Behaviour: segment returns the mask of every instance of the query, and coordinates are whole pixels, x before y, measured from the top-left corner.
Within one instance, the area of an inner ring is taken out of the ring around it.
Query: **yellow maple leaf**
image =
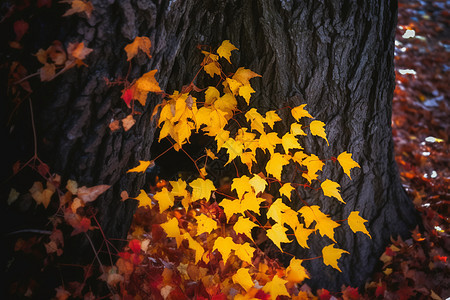
[[[243,261],[249,263],[247,264],[252,264],[252,259],[254,254],[255,248],[251,246],[248,242],[246,242],[242,244],[237,244],[237,246],[234,253],[237,256]]]
[[[188,240],[189,248],[195,251],[195,264],[196,264],[202,259],[204,251],[204,249],[201,244],[191,237],[189,233],[185,232],[183,235],[184,238]]]
[[[266,170],[267,174],[271,174],[272,175],[277,179],[281,181],[281,176],[282,170],[285,165],[289,164],[289,160],[288,160],[287,156],[279,153],[274,153],[269,160],[266,165]]]
[[[243,176],[235,178],[232,180],[231,189],[236,191],[239,199],[242,199],[243,195],[247,192],[251,192],[250,178],[248,176],[244,175]]]
[[[267,152],[268,151],[273,156],[276,146],[277,145],[282,143],[282,141],[278,136],[277,132],[271,132],[267,134],[262,132],[258,142],[259,146],[262,150]]]
[[[251,130],[255,130],[262,134],[265,134],[263,122],[264,122],[264,116],[263,118],[261,114],[259,114],[255,108],[251,108],[245,115],[246,119],[251,123]]]
[[[312,229],[309,229],[305,228],[303,224],[300,224],[294,228],[294,234],[299,245],[304,248],[308,248],[309,250],[309,246],[307,245],[307,241],[309,238],[310,234],[314,232],[316,230]]]
[[[218,159],[218,158],[210,149],[206,148],[205,149],[206,156],[214,160],[214,159]]]
[[[218,132],[219,133],[215,136],[215,140],[217,144],[217,149],[221,149],[224,143],[229,139],[230,133],[229,131],[223,129]]]
[[[254,286],[253,280],[252,279],[249,273],[249,269],[247,268],[240,268],[232,277],[233,282],[240,285],[246,291],[247,291]]]
[[[212,251],[216,250],[220,253],[224,262],[225,265],[226,263],[228,258],[232,251],[237,249],[238,245],[234,243],[233,239],[228,236],[224,238],[223,237],[219,237],[215,240]]]
[[[175,101],[171,100],[167,101],[162,101],[164,102],[160,105],[162,106],[159,116],[157,126],[158,124],[158,128],[165,120],[170,121],[173,117],[175,113]]]
[[[325,125],[326,124],[321,121],[317,120],[313,120],[310,124],[310,128],[311,134],[317,136],[321,137],[326,140],[328,146],[329,146],[324,127]]]
[[[249,105],[251,96],[251,94],[255,93],[255,91],[251,86],[250,84],[246,84],[239,87],[238,92],[239,96],[243,97],[248,105]]]
[[[302,117],[314,118],[309,114],[309,112],[303,108],[308,104],[303,104],[296,107],[294,107],[291,111],[292,116],[296,119],[297,123]]]
[[[149,206],[151,209],[152,207],[152,203],[151,199],[146,192],[142,189],[141,188],[140,193],[135,199],[139,201],[139,203],[138,207],[142,207]]]
[[[320,207],[316,205],[310,206],[303,206],[298,212],[303,216],[306,227],[309,227],[314,220],[316,223],[315,229],[319,231],[322,236],[328,236],[332,240],[336,242],[334,238],[334,229],[340,226],[337,222],[333,221],[329,216],[320,211]]]
[[[272,203],[268,210],[266,214],[267,218],[271,218],[275,221],[279,223],[282,221],[282,216],[286,211],[290,209],[290,207],[289,207],[283,203],[281,198],[278,198],[277,200]]]
[[[229,221],[231,217],[235,214],[239,214],[244,212],[245,210],[242,209],[239,199],[229,200],[231,199],[223,199],[220,203],[219,205],[224,208],[224,212],[227,218],[227,221]]]
[[[164,223],[160,224],[160,225],[163,229],[167,235],[167,237],[174,238],[175,238],[177,245],[177,247],[180,247],[181,243],[182,242],[184,238],[181,234],[179,227],[179,222],[177,218],[171,218],[171,219]]]
[[[310,278],[308,275],[306,270],[302,265],[303,260],[293,257],[291,260],[289,265],[286,269],[286,279],[291,282],[299,283],[304,281],[306,278]]]
[[[317,205],[312,205],[310,206],[306,205],[302,207],[297,211],[302,215],[303,219],[304,217],[304,222],[307,228],[308,227],[317,219],[315,218],[319,218],[324,214],[320,211],[320,207]]]
[[[210,86],[206,89],[205,94],[205,104],[211,104],[215,101],[220,98],[220,92],[214,86]]]
[[[252,149],[255,148],[251,145],[255,143],[254,142],[256,135],[255,133],[247,132],[247,129],[249,128],[239,128],[236,135],[235,140],[243,143],[245,149]]]
[[[233,228],[236,234],[243,234],[245,235],[252,240],[253,240],[251,233],[251,231],[254,227],[258,227],[258,225],[256,224],[248,218],[242,217],[244,216],[239,216],[239,217],[237,221],[233,226]]]
[[[267,124],[272,130],[275,123],[282,120],[276,112],[275,110],[271,110],[266,112],[265,117],[263,122]]]
[[[213,103],[214,107],[218,110],[220,110],[226,113],[225,116],[227,118],[231,118],[233,115],[233,111],[236,110],[237,106],[237,101],[233,94],[229,93],[225,93],[224,95],[220,97]]]
[[[309,157],[309,156],[302,151],[297,151],[297,153],[296,151],[292,157],[291,155],[291,159],[295,162],[296,162],[300,165],[303,165],[303,160]]]
[[[257,196],[260,192],[264,192],[264,191],[267,185],[267,181],[261,177],[257,174],[253,174],[255,175],[249,180],[249,184],[253,187],[255,193]]]
[[[145,172],[146,170],[149,166],[154,164],[154,162],[152,161],[141,161],[140,159],[138,166],[128,170],[127,173],[132,172]]]
[[[325,181],[321,183],[321,187],[323,192],[325,196],[334,197],[340,201],[341,202],[345,204],[339,192],[340,185],[337,183],[328,179],[325,180]]]
[[[230,58],[231,54],[231,51],[235,50],[239,50],[232,44],[231,44],[229,40],[224,40],[221,45],[216,51],[219,56],[224,58],[231,64]]]
[[[234,139],[230,137],[221,147],[227,149],[227,152],[229,156],[229,158],[226,164],[230,163],[230,162],[243,153],[243,147],[244,147],[242,142],[237,141]]]
[[[334,229],[340,226],[340,224],[332,220],[328,215],[322,214],[321,216],[316,219],[316,224],[315,229],[323,236],[327,236],[336,243],[336,241],[334,237]]]
[[[213,78],[215,75],[219,75],[219,77],[221,73],[220,64],[214,61],[205,65],[204,68],[205,72],[211,77]]]
[[[154,76],[158,70],[156,69],[148,72],[142,75],[136,82],[136,88],[143,91],[149,92],[153,92],[158,93],[163,91],[159,88],[159,84],[156,80]]]
[[[283,252],[283,251],[281,247],[281,243],[289,243],[293,241],[289,240],[286,234],[287,228],[286,228],[279,223],[275,223],[271,228],[267,230],[266,235],[279,249]]]
[[[192,188],[193,189],[192,194],[192,201],[195,201],[203,199],[209,200],[211,195],[212,191],[216,190],[216,189],[213,183],[210,179],[207,179],[197,178],[189,184]]]
[[[302,126],[302,125],[298,123],[292,123],[290,127],[290,133],[294,135],[294,136],[301,135],[303,136],[308,135],[303,131]]]
[[[311,156],[306,156],[301,162],[302,165],[306,166],[308,171],[307,173],[304,173],[301,175],[305,178],[311,183],[312,180],[316,180],[318,176],[316,172],[321,171],[324,164],[320,159],[319,157],[313,154],[309,155]],[[303,154],[298,154],[301,155],[303,158]]]
[[[292,183],[286,183],[279,189],[280,195],[287,197],[290,201],[291,194],[294,189],[295,191],[295,188],[290,184]]]
[[[241,201],[241,206],[243,210],[248,210],[253,212],[259,215],[260,213],[260,204],[266,200],[255,196],[257,195],[252,191],[251,191],[247,193],[246,193]]]
[[[219,57],[218,55],[214,54],[210,53],[212,52],[204,51],[202,49],[201,53],[205,55],[204,59],[202,63],[203,64],[210,63],[208,62],[214,61],[218,61]]]
[[[244,152],[240,155],[240,159],[242,163],[246,165],[250,174],[252,171],[253,163],[255,163],[257,162],[256,158],[255,153],[246,151],[248,152]]]
[[[363,224],[368,221],[360,216],[358,211],[352,211],[349,216],[347,220],[348,224],[349,225],[351,230],[355,233],[359,231],[365,233],[363,234],[367,234],[371,239],[371,236],[368,231],[365,225]]]
[[[271,299],[275,300],[278,296],[290,296],[287,290],[286,285],[288,281],[281,278],[277,275],[275,275],[270,282],[267,282],[265,286],[261,289],[265,292],[270,294],[271,295]]]
[[[184,144],[189,142],[189,139],[191,135],[192,131],[193,128],[191,128],[189,123],[185,122],[178,122],[173,126],[173,130],[171,132],[171,136],[180,147]]]
[[[343,169],[345,174],[347,174],[351,180],[350,170],[355,167],[361,168],[360,167],[360,165],[352,159],[352,155],[351,153],[347,153],[347,151],[343,151],[337,158],[338,162],[339,162]]]
[[[204,214],[200,214],[200,215],[196,217],[197,223],[197,235],[199,235],[206,232],[207,233],[209,234],[212,231],[218,228],[217,223],[217,221],[209,217]]]
[[[171,123],[175,123],[182,120],[186,111],[187,109],[188,111],[186,100],[190,94],[186,93],[180,94],[176,93],[178,94],[171,96],[173,97],[172,101],[169,102],[175,104],[171,107],[172,113],[172,118],[170,118]]]
[[[184,196],[185,194],[187,183],[180,178],[176,181],[169,181],[170,184],[172,188],[171,193],[175,196]]]
[[[340,268],[338,267],[338,263],[337,261],[341,256],[344,252],[345,253],[349,254],[349,252],[345,250],[337,248],[334,248],[335,244],[330,244],[332,245],[325,246],[322,250],[322,255],[324,264],[327,265],[331,266],[341,272],[342,272]]]
[[[200,129],[201,125],[206,125],[208,126],[210,124],[211,114],[213,110],[214,109],[210,108],[203,106],[197,110],[194,116],[196,127],[197,132]]]
[[[158,201],[160,214],[161,213],[169,208],[174,205],[174,196],[166,189],[168,188],[163,187],[161,191],[156,193],[154,196],[154,199]]]
[[[210,115],[210,120],[207,127],[203,129],[209,137],[210,136],[216,136],[220,134],[223,130],[224,126],[227,124],[227,120],[233,116],[228,113],[219,109],[213,109]]]
[[[224,80],[222,84],[224,87],[224,91],[225,93],[229,93],[233,95],[237,95],[240,87],[242,86],[242,83],[238,81],[231,78],[226,78],[225,81]]]
[[[165,120],[160,132],[158,139],[158,143],[159,142],[164,138],[168,136],[175,136],[174,125],[173,123],[168,120]]]
[[[286,154],[290,153],[289,152],[289,149],[303,149],[300,145],[297,139],[294,135],[290,133],[287,133],[282,136],[282,145]]]
[[[249,84],[249,80],[255,77],[260,77],[262,76],[248,69],[246,69],[242,67],[240,67],[235,73],[232,77],[232,79],[233,79],[240,82],[243,85]]]
[[[149,58],[151,58],[150,50],[151,46],[151,42],[149,38],[144,36],[145,37],[135,37],[135,38],[132,43],[129,44],[125,46],[124,50],[126,51],[127,55],[127,61],[129,61],[137,55],[138,51],[139,50],[143,51],[148,57]]]
[[[298,226],[299,226],[298,212],[290,208],[288,209],[282,213],[280,223],[282,224],[286,224],[293,229],[294,229]]]

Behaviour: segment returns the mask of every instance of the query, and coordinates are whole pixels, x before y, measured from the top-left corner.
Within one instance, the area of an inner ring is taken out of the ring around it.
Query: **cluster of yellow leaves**
[[[238,49],[228,41],[224,41],[215,53],[202,51],[205,56],[202,65],[204,71],[212,77],[218,75],[222,77],[222,93],[216,86],[210,86],[206,88],[196,97],[190,92],[183,92],[175,91],[171,94],[159,105],[155,109],[153,116],[160,110],[158,124],[161,129],[159,139],[170,137],[175,141],[175,149],[179,150],[182,145],[189,142],[189,139],[193,131],[197,132],[201,131],[208,136],[215,136],[219,143],[225,143],[227,138],[223,129],[228,122],[233,116],[235,111],[237,110],[238,102],[237,96],[242,97],[249,105],[251,96],[254,91],[251,86],[249,80],[260,75],[248,69],[240,68],[230,77],[226,77],[222,72],[222,68],[219,62],[219,58],[224,58],[230,62],[231,51]]]
[[[234,256],[241,262],[241,266],[232,277],[233,282],[240,285],[246,293],[238,296],[247,297],[258,283],[258,276],[254,269],[254,253],[257,248],[252,232],[254,228],[260,228],[271,241],[283,252],[282,244],[296,241],[301,247],[309,248],[307,241],[314,232],[335,242],[322,248],[321,256],[324,263],[340,271],[338,260],[346,250],[336,248],[335,229],[341,225],[322,211],[318,205],[305,205],[296,211],[287,205],[298,186],[319,186],[325,197],[333,198],[344,204],[338,183],[323,177],[322,170],[327,161],[337,161],[349,178],[351,169],[360,165],[352,159],[352,154],[343,151],[336,159],[323,160],[316,155],[304,153],[300,138],[309,134],[322,138],[329,145],[324,122],[315,119],[306,109],[306,103],[290,109],[294,121],[287,132],[274,131],[274,125],[282,119],[275,110],[268,111],[263,115],[254,108],[247,109],[244,115],[249,126],[242,125],[235,134],[223,128],[238,110],[239,95],[248,106],[254,91],[250,84],[250,79],[261,76],[250,70],[240,67],[230,78],[223,73],[219,59],[223,58],[230,62],[231,52],[238,49],[228,41],[224,41],[215,53],[203,51],[204,57],[201,68],[211,77],[220,76],[222,85],[222,93],[217,87],[209,86],[194,96],[191,91],[175,92],[167,96],[156,108],[153,115],[159,114],[157,125],[161,128],[159,140],[169,137],[175,142],[174,147],[177,151],[188,142],[192,132],[202,131],[205,135],[214,136],[218,150],[225,149],[228,156],[227,164],[237,159],[248,168],[249,176],[245,175],[232,179],[231,188],[238,196],[223,199],[219,204],[223,209],[228,227],[232,226],[232,234],[224,235],[217,220],[209,213],[195,213],[193,217],[196,228],[192,234],[175,216],[160,224],[169,238],[174,238],[179,248],[186,239],[189,247],[194,253],[194,263],[208,263],[213,253],[219,253],[225,266]],[[161,214],[180,202],[186,211],[191,210],[197,201],[209,201],[216,188],[211,180],[205,178],[205,172],[200,177],[189,183],[182,180],[170,181],[168,186],[151,195],[142,190],[137,198],[139,205],[152,207],[157,204]],[[264,283],[262,290],[270,294],[274,300],[279,295],[289,295],[286,287],[289,282],[300,282],[309,277],[299,259],[294,258],[284,274],[276,274]],[[301,172],[306,184],[283,182],[283,168],[289,164]],[[358,211],[352,211],[346,221],[353,232],[362,232],[370,236]],[[150,78],[144,83],[137,79],[135,88],[147,91],[160,92],[152,70],[144,75]],[[134,57],[139,49],[147,53],[151,43],[136,41],[128,49],[128,59]],[[269,183],[280,185],[278,198],[268,201],[263,195]],[[265,152],[269,158],[262,172],[256,174],[256,151]],[[153,161],[140,161],[140,165],[127,172],[144,172]],[[256,221],[260,215],[263,202],[268,209],[263,211],[269,222],[263,226]],[[207,148],[207,157],[215,159],[217,154]],[[198,236],[208,236],[206,242]],[[288,231],[293,238],[289,239]]]

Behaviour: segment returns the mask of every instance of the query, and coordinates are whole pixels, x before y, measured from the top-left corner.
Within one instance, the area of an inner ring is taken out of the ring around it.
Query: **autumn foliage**
[[[146,220],[151,220],[152,239],[146,238],[146,230],[141,226],[135,227],[132,235],[143,242],[143,252],[170,265],[171,272],[163,271],[163,277],[156,289],[169,298],[179,294],[189,297],[229,297],[232,292],[235,298],[254,298],[257,294],[274,299],[280,296],[308,297],[308,293],[299,291],[297,285],[309,277],[307,270],[302,266],[302,260],[293,255],[289,265],[286,269],[265,254],[260,245],[263,241],[270,240],[280,252],[285,253],[282,244],[296,241],[301,247],[308,248],[309,237],[315,233],[334,242],[323,248],[321,255],[311,259],[322,259],[324,264],[341,271],[337,263],[341,255],[351,253],[336,246],[334,230],[344,222],[354,233],[361,232],[370,236],[358,211],[351,212],[346,220],[335,221],[328,215],[322,212],[319,206],[306,203],[298,210],[293,210],[288,204],[299,199],[297,188],[320,189],[329,200],[345,203],[340,194],[340,185],[325,176],[321,171],[326,163],[333,164],[344,172],[351,180],[351,170],[360,166],[347,151],[328,159],[305,153],[301,143],[301,137],[310,134],[324,140],[328,146],[324,122],[314,119],[303,104],[296,107],[283,107],[291,116],[287,132],[274,131],[275,123],[283,121],[276,109],[262,113],[251,107],[253,90],[250,82],[262,76],[241,66],[231,75],[224,74],[222,63],[231,63],[233,51],[239,50],[227,39],[214,51],[201,50],[204,57],[199,69],[218,81],[214,86],[198,87],[192,81],[188,88],[168,94],[161,91],[155,77],[157,70],[147,72],[123,93],[133,90],[127,98],[145,105],[140,95],[150,92],[161,93],[164,98],[152,114],[160,130],[158,142],[167,137],[176,151],[184,151],[189,158],[193,160],[198,171],[198,178],[188,182],[181,179],[170,181],[153,191],[142,190],[136,198],[139,202],[139,206],[148,208]],[[232,164],[236,165],[236,177],[231,180],[230,191],[219,203],[213,201],[222,193],[208,177],[208,163],[217,158],[221,149],[225,149],[228,160],[225,165]],[[199,159],[194,161],[183,148],[194,132],[214,137],[217,147],[213,149],[205,149],[202,165]],[[117,265],[125,264],[129,267],[118,269],[118,273],[128,277],[135,270],[132,265],[140,262],[130,244],[131,255],[121,256]],[[283,171],[285,167],[294,167],[303,177],[304,183],[283,181]],[[148,53],[148,47],[139,48],[143,39],[139,37],[124,48],[130,60],[136,55],[136,48]],[[143,173],[157,162],[160,156],[150,161],[143,160],[127,172]],[[202,280],[194,294],[187,287],[191,279]],[[263,169],[258,169],[258,158],[262,152],[267,156]],[[229,122],[239,122],[237,131],[233,132],[226,129]],[[148,297],[154,293],[150,286],[146,293],[137,292],[144,297]],[[276,186],[277,194],[270,194],[267,188]],[[239,174],[238,164],[244,166],[245,174]],[[240,122],[235,115],[244,115],[245,123]],[[261,219],[269,220],[262,225]],[[125,284],[134,280],[124,280]]]

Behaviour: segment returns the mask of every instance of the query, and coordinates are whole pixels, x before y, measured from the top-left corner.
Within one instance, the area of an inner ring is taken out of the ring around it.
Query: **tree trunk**
[[[345,151],[351,152],[362,168],[352,172],[352,180],[331,168],[322,170],[341,185],[343,198],[347,203],[344,210],[340,204],[330,203],[317,193],[301,190],[303,199],[310,204],[319,204],[324,212],[339,220],[347,218],[350,211],[357,210],[367,220],[372,239],[351,232],[347,229],[337,230],[338,247],[350,251],[339,262],[342,273],[323,265],[322,259],[310,260],[311,286],[338,290],[342,284],[361,285],[370,276],[390,236],[405,235],[416,222],[413,206],[402,188],[394,158],[391,128],[391,107],[394,85],[393,52],[397,7],[396,1],[316,1],[271,1],[267,0],[239,1],[160,1],[138,0],[92,1],[95,9],[90,19],[70,17],[61,23],[57,35],[64,43],[81,41],[94,50],[85,61],[90,67],[71,70],[35,94],[39,105],[34,105],[38,126],[40,154],[54,171],[83,185],[109,184],[114,186],[96,201],[101,225],[108,237],[125,238],[137,203],[133,200],[120,201],[120,192],[126,190],[134,197],[143,184],[143,176],[124,173],[141,160],[149,160],[156,126],[150,120],[150,114],[160,98],[150,95],[145,109],[132,130],[111,132],[108,127],[110,120],[125,117],[127,109],[120,97],[121,88],[107,85],[104,78],[115,79],[126,76],[128,68],[124,46],[138,36],[148,36],[152,43],[152,59],[140,54],[132,63],[130,78],[135,78],[152,69],[158,69],[156,76],[162,89],[169,93],[191,82],[203,57],[195,47],[200,44],[216,47],[226,38],[239,48],[239,52],[232,55],[233,66],[244,66],[263,76],[255,82],[251,105],[263,111],[306,103],[308,111],[318,119],[325,122],[329,147],[316,139],[304,139],[305,150],[325,159]],[[288,252],[295,253],[301,258],[320,255],[321,246],[319,241],[310,252],[305,252],[297,245],[289,246]],[[196,84],[200,86],[204,78],[200,76]]]

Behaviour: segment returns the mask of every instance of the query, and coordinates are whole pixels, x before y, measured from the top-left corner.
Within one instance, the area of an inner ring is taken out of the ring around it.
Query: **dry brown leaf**
[[[122,124],[124,128],[125,131],[127,131],[132,127],[133,127],[136,122],[136,120],[134,119],[132,114],[131,114],[126,117],[127,118],[122,119]]]

